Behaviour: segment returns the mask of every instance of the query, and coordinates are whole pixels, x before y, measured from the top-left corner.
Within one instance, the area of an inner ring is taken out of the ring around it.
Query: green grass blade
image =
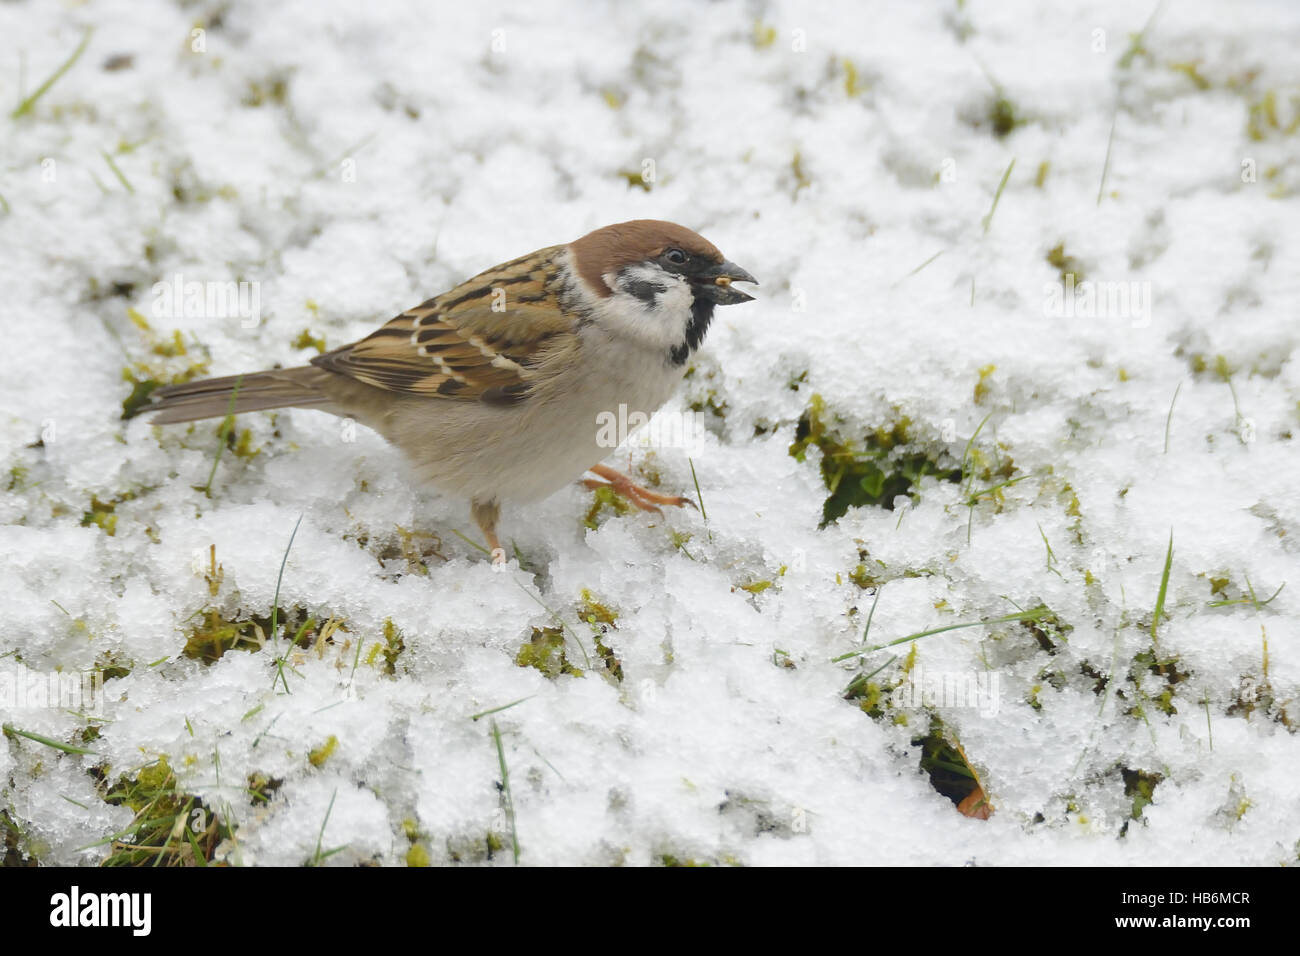
[[[987,234],[991,224],[992,219],[1015,164],[1016,160],[1013,158],[1007,168],[995,193],[989,213],[982,219],[983,231]],[[972,287],[972,300],[973,298],[973,285]]]
[[[963,488],[968,488],[971,479],[973,481],[973,475],[968,476],[967,471],[967,466],[975,441],[985,425],[991,417],[994,412],[989,412],[981,421],[968,440],[963,453],[962,460],[962,470]]]
[[[859,657],[887,647],[891,647],[926,637],[958,629],[1023,621],[1037,621],[1052,614],[1047,606],[1041,605],[1030,610],[995,618],[949,625],[919,632],[881,644],[854,650],[830,659],[832,663],[838,663],[855,657]]]
[[[1117,122],[1119,106],[1117,98],[1112,118],[1112,122],[1110,128],[1096,202],[1099,207],[1104,195],[1105,187],[1110,166],[1112,149]]]
[[[491,730],[497,752],[502,780],[502,790],[506,813],[511,832],[513,859],[514,863],[518,864],[520,856],[520,847],[518,839],[515,814],[507,766],[500,731],[494,719],[491,723]]]
[[[491,555],[489,549],[471,539],[457,529],[452,528],[452,532],[468,544],[487,555]]]
[[[943,255],[946,250],[941,249],[928,258],[919,265],[893,283],[890,288],[894,288],[921,271],[938,258]]]
[[[707,523],[707,515],[701,490],[699,484],[693,460],[688,458],[690,464],[692,475],[702,519]]]
[[[470,716],[471,721],[476,721],[483,717],[509,709],[530,699],[537,695],[529,695],[527,696],[494,708],[491,708]]]
[[[117,179],[129,193],[134,194],[135,189],[109,153],[101,150],[102,156]]]
[[[219,429],[217,450],[207,482],[203,490],[207,497],[211,498],[211,488],[217,468],[230,433],[234,425],[234,410],[238,393],[242,382],[242,374],[236,378],[228,405],[227,413]]]
[[[25,731],[8,724],[2,724],[0,728],[4,734],[10,734],[26,738],[52,748],[66,753],[82,755],[95,755],[94,751],[57,741],[32,732]]]
[[[332,794],[330,802],[319,832],[315,850],[310,865],[317,866],[328,856],[338,852],[341,848],[337,848],[322,854],[322,846],[323,836],[337,796],[337,789]]]
[[[866,622],[862,639],[862,643],[865,643],[867,639],[876,607],[880,598],[881,591],[883,590],[884,582],[882,582],[877,588]]]
[[[1167,415],[1164,437],[1164,453],[1168,454],[1171,423],[1175,404],[1180,391],[1182,382],[1180,381],[1173,396]]]
[[[1169,577],[1171,569],[1173,548],[1173,533],[1171,529],[1167,551],[1159,590],[1151,624],[1151,634],[1153,646],[1158,645],[1157,633],[1158,623],[1164,611]]]
[[[39,87],[16,107],[11,114],[11,119],[17,119],[31,112],[38,100],[65,74],[73,67],[85,50],[93,33],[93,28],[87,27],[79,44],[70,57]]]
[[[301,513],[296,522],[283,555],[277,578],[270,625],[270,638],[278,644],[278,619],[279,599],[283,575],[289,554],[303,518]],[[277,667],[275,679],[273,679],[273,688],[276,678],[282,682],[287,693],[291,693],[284,674],[284,666],[287,656],[293,645],[291,641],[290,648],[282,656],[277,659]]]

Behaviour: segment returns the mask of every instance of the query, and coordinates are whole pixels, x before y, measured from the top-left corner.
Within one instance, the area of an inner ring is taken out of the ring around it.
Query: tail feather
[[[229,413],[238,413],[286,407],[316,407],[330,403],[330,397],[312,385],[321,371],[309,366],[208,379],[159,388],[151,394],[152,403],[143,410],[156,413],[151,420],[151,424],[170,424],[224,416]]]

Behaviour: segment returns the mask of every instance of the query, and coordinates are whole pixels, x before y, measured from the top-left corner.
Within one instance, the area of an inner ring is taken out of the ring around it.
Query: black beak
[[[757,284],[757,280],[744,269],[730,261],[725,261],[696,275],[693,279],[693,283],[699,295],[717,304],[724,305],[751,301],[754,297],[734,287],[733,282],[747,282]]]

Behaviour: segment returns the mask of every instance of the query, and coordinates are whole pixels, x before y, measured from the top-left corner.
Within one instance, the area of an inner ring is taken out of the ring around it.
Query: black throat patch
[[[694,351],[698,348],[706,334],[713,317],[715,303],[697,294],[694,298],[691,310],[691,317],[686,326],[684,339],[682,343],[672,348],[669,353],[669,360],[673,366],[682,366]]]

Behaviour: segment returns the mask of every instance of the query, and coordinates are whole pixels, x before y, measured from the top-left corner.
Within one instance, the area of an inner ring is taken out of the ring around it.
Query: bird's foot
[[[583,479],[584,487],[595,490],[604,487],[611,487],[640,510],[662,514],[661,505],[678,507],[688,505],[695,509],[695,504],[690,498],[659,494],[634,483],[629,476],[603,465],[595,465],[588,470],[606,480]]]

